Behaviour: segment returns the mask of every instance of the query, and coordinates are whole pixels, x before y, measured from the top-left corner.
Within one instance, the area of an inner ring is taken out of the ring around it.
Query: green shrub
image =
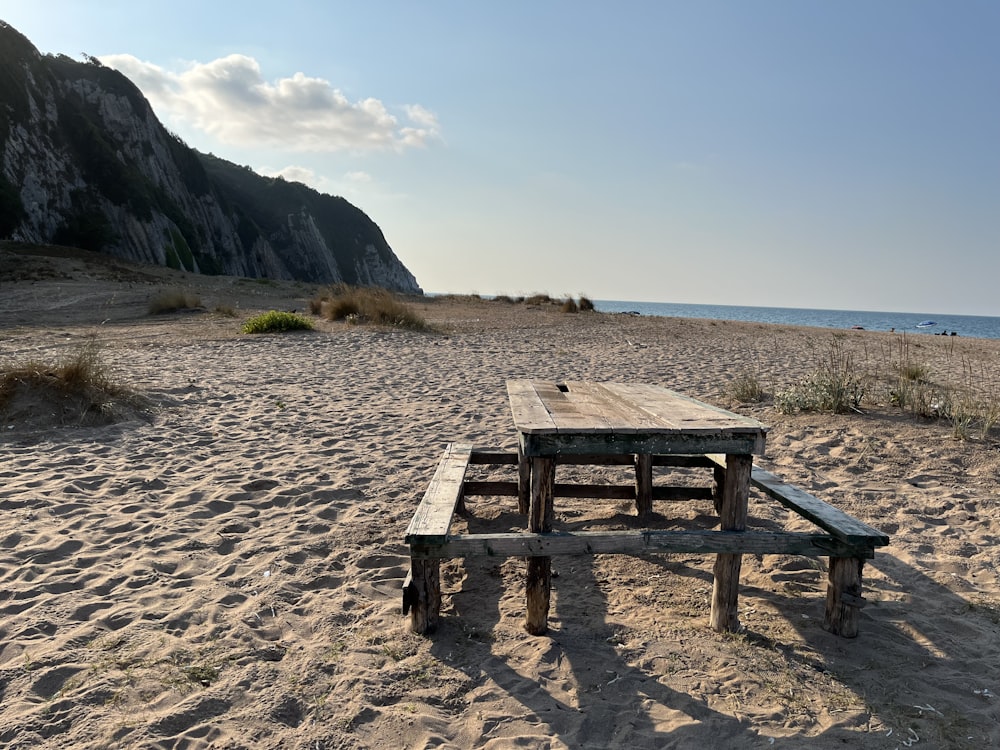
[[[242,332],[247,334],[266,333],[275,333],[298,330],[313,330],[313,325],[309,320],[293,313],[288,312],[270,311],[249,319],[242,327]]]
[[[853,358],[840,339],[834,338],[825,359],[817,370],[802,381],[775,395],[775,405],[783,413],[793,413],[799,411],[845,413],[852,410],[857,411],[865,395],[869,379],[862,374],[856,366]]]

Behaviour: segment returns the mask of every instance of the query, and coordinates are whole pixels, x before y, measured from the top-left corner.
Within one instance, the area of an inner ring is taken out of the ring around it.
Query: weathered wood
[[[722,503],[723,489],[725,485],[725,468],[722,466],[713,466],[713,492],[714,508],[717,514],[720,512]]]
[[[466,480],[463,486],[463,496],[467,497],[472,496],[499,496],[517,497],[519,492],[519,483],[515,481],[488,481]]]
[[[525,630],[534,636],[546,633],[551,589],[551,558],[546,555],[527,558]],[[554,513],[553,506],[553,488],[555,472],[554,462],[547,458],[533,458],[531,464],[531,491],[528,518],[528,531],[532,533],[551,532]]]
[[[548,434],[604,436],[615,435],[627,443],[636,436],[712,436],[719,445],[731,438],[749,447],[745,452],[763,455],[767,428],[754,419],[732,413],[660,387],[637,384],[575,382],[557,383],[547,380],[508,380],[507,388],[516,429],[522,435],[542,436]],[[592,453],[704,453],[710,450],[630,450],[605,451],[601,442],[595,442],[599,448]],[[717,452],[744,452],[725,449]],[[558,455],[560,451],[554,450],[547,455]],[[528,451],[529,455],[545,455]]]
[[[554,497],[559,498],[636,500],[636,490],[635,486],[568,483],[554,483]],[[518,497],[520,483],[513,481],[490,481],[466,480],[463,486],[463,497],[475,496]],[[676,486],[655,486],[651,488],[653,500],[675,501],[680,500],[709,500],[714,497],[712,488],[706,487]]]
[[[516,465],[519,461],[516,453],[496,448],[474,448],[471,453],[469,463],[475,465]]]
[[[750,483],[786,507],[833,535],[850,543],[862,544],[871,542],[878,546],[886,546],[889,542],[889,536],[833,506],[813,496],[796,486],[786,483],[773,474],[755,466],[751,471]],[[718,464],[725,461],[725,456],[709,455],[708,458]]]
[[[757,441],[753,436],[731,435],[723,433],[685,434],[670,432],[626,435],[579,432],[581,433],[537,434],[522,433],[519,437],[521,448],[527,456],[553,456],[588,455],[603,452],[613,455],[652,454],[680,454],[751,453]]]
[[[462,444],[452,444],[447,447],[424,496],[409,524],[404,539],[407,544],[438,543],[445,541],[450,527],[452,517],[461,498],[464,478],[472,450],[471,446]]]
[[[652,513],[653,489],[652,460],[650,454],[636,454],[635,459],[635,470],[636,484],[635,489],[637,514],[639,518],[646,518]]]
[[[506,384],[513,418],[515,425],[522,425],[533,432],[556,431],[556,426],[549,412],[542,402],[532,382],[527,380],[508,380]]]
[[[594,466],[607,465],[630,466],[634,465],[634,454],[628,454],[593,454],[591,455],[560,455],[555,457],[556,465],[583,465]],[[651,458],[653,466],[664,467],[711,467],[714,463],[702,453],[697,455],[653,455]]]
[[[850,557],[831,557],[829,563],[827,595],[826,600],[824,627],[832,633],[847,638],[857,637],[859,629],[860,610],[865,604],[862,594],[862,580],[863,560]]]
[[[518,508],[520,513],[527,514],[529,510],[530,498],[531,466],[531,460],[525,457],[519,446],[518,451]]]
[[[783,554],[816,557],[832,555],[845,556],[873,557],[873,548],[852,546],[823,534],[762,531],[727,532],[710,529],[686,530],[632,530],[531,533],[527,532],[501,532],[452,535],[444,544],[425,546],[419,554],[435,558],[459,558],[481,556],[502,558],[513,557],[613,554],[641,555],[660,553],[704,553]]]
[[[715,632],[738,632],[740,628],[738,617],[738,590],[742,559],[742,553],[719,553],[713,568],[713,591],[710,623]],[[721,529],[725,531],[744,532],[746,527],[749,483],[752,460],[751,455],[728,455],[721,504],[719,511]]]
[[[421,634],[433,632],[438,626],[441,601],[439,566],[439,560],[419,556],[411,558],[411,568],[403,586],[403,614],[410,613],[410,628],[415,633]],[[424,551],[417,547],[416,552],[420,556]]]

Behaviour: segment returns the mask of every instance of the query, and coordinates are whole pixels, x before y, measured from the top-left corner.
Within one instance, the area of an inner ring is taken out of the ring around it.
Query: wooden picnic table
[[[718,471],[716,504],[722,531],[742,531],[746,528],[753,455],[763,455],[767,428],[755,419],[738,415],[655,385],[572,381],[561,382],[519,379],[506,382],[519,447],[519,501],[527,507],[529,533],[552,532],[555,462],[575,457],[596,463],[607,457],[633,456],[636,470],[636,506],[640,518],[652,512],[652,457],[721,455],[725,468]],[[742,553],[737,551],[718,552],[714,568],[711,626],[718,632],[738,631],[737,603]],[[529,556],[526,583],[527,606],[525,628],[534,635],[546,632],[551,582],[551,557]]]

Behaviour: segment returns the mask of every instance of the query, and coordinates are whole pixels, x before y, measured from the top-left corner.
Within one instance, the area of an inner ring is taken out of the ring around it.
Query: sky
[[[463,0],[371,1],[0,0],[0,16],[44,53],[93,56],[126,74],[144,92],[162,122],[191,146],[269,175],[280,175],[350,201],[369,215],[426,292],[585,295],[591,299],[964,314],[1000,316],[1000,2],[993,0],[706,0],[471,2]]]

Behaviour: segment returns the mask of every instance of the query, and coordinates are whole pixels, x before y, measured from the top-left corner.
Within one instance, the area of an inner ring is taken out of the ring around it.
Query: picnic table
[[[410,612],[412,631],[426,634],[437,627],[441,602],[439,560],[475,556],[527,558],[525,630],[537,636],[546,632],[550,599],[552,555],[683,553],[715,553],[710,625],[717,632],[738,632],[738,588],[743,554],[791,554],[829,558],[825,628],[844,637],[856,637],[862,606],[862,565],[889,536],[753,464],[754,456],[763,456],[768,428],[754,419],[721,409],[662,387],[647,384],[517,379],[506,383],[518,444],[517,453],[459,443],[449,444],[406,532],[412,566],[403,585],[403,613]],[[719,517],[718,528],[554,531],[555,497],[634,499],[638,518],[650,517],[654,500],[711,500]],[[527,530],[519,532],[453,534],[450,528],[454,512],[465,512],[465,497],[474,496],[516,496],[519,511],[527,515]],[[817,532],[747,530],[748,504],[751,487],[817,526]],[[634,466],[633,486],[555,482],[556,466],[564,464]],[[664,486],[654,482],[654,467],[705,467],[712,472],[712,486]],[[516,466],[516,481],[485,481],[466,478],[469,465]]]
[[[636,509],[641,518],[652,511],[652,456],[724,455],[725,469],[719,476],[718,509],[721,531],[742,531],[746,528],[752,457],[764,453],[767,428],[755,419],[738,415],[661,387],[643,384],[510,380],[506,384],[519,445],[519,499],[528,498],[528,532],[552,532],[555,463],[558,458],[572,456],[598,461],[605,456],[634,456],[636,475]],[[710,625],[717,631],[734,631],[740,626],[737,617],[738,586],[742,557],[736,550],[716,554]],[[546,632],[551,580],[551,557],[533,557],[528,559],[526,630],[537,635]]]

